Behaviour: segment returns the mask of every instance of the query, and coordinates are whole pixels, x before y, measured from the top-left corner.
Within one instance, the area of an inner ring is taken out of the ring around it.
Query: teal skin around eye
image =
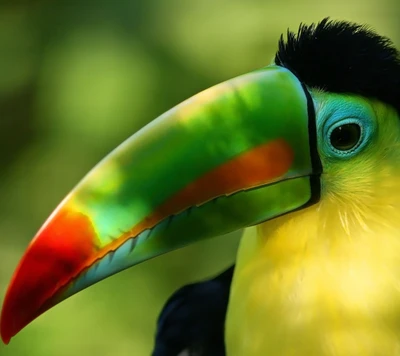
[[[326,157],[343,159],[350,158],[359,153],[370,143],[377,129],[376,116],[373,109],[366,100],[360,97],[336,94],[329,98],[322,93],[318,93],[314,98],[317,108],[317,124],[320,135],[319,148]],[[347,124],[355,124],[359,125],[361,133],[358,143],[351,149],[344,151],[339,150],[332,146],[330,139],[333,130],[340,126]]]

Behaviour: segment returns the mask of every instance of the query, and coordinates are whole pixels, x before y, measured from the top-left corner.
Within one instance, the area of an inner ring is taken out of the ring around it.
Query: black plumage
[[[224,326],[234,268],[234,265],[227,270],[213,279],[184,286],[172,295],[163,308],[158,320],[153,356],[176,356],[181,354],[187,356],[225,356],[224,331]]]
[[[275,57],[275,63],[291,70],[307,87],[319,88],[334,93],[351,93],[378,99],[393,106],[400,112],[400,60],[399,53],[391,41],[387,38],[379,35],[368,27],[344,21],[332,21],[327,18],[320,22],[309,26],[301,24],[297,34],[288,31],[286,40],[281,36],[279,47]]]

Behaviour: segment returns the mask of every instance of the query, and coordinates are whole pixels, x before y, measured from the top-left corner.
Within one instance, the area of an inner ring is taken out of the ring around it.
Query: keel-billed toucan
[[[391,42],[361,25],[325,20],[316,25],[300,27],[298,34],[288,33],[287,39],[282,38],[273,64],[215,86],[189,99],[161,116],[134,135],[98,164],[66,198],[49,218],[29,246],[13,277],[5,298],[0,321],[1,336],[6,343],[21,329],[45,311],[86,287],[132,265],[193,242],[249,227],[242,238],[229,295],[220,307],[227,310],[225,323],[217,321],[225,334],[226,355],[231,356],[324,355],[400,355],[400,55]],[[159,320],[160,328],[186,321],[174,314],[173,297]],[[189,317],[197,307],[195,298],[188,296],[185,315]],[[205,295],[212,300],[221,296],[230,285],[230,278],[225,286]]]

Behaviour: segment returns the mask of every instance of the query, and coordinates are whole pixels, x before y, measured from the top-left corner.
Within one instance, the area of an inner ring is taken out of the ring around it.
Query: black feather
[[[230,288],[234,270],[233,266],[215,278],[210,280],[185,286],[180,289],[171,296],[163,308],[158,320],[154,352],[153,350],[152,356],[178,356],[182,351],[187,350],[187,355],[194,356],[225,356],[224,331],[225,318],[229,299]]]
[[[298,34],[288,31],[286,42],[282,34],[279,44],[279,48],[275,58],[275,64],[288,68],[308,87],[317,88],[336,93],[352,93],[378,99],[393,106],[400,113],[400,65],[399,52],[388,38],[378,35],[368,27],[343,21],[332,21],[327,18],[316,25],[300,25]]]

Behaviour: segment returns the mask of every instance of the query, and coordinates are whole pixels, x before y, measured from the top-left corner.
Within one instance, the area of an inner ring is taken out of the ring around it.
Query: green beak
[[[50,217],[30,244],[13,277],[3,305],[0,328],[2,338],[6,342],[30,322],[52,306],[92,284],[133,265],[169,251],[197,241],[247,227],[314,203],[319,199],[319,176],[321,172],[316,146],[315,116],[311,99],[307,91],[291,72],[281,67],[271,66],[217,85],[189,99],[166,113],[134,135],[98,164],[67,197]]]

